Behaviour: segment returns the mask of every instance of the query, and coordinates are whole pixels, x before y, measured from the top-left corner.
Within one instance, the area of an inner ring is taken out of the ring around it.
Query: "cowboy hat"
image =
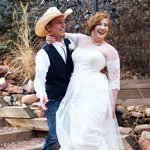
[[[68,9],[64,12],[66,13],[62,13],[55,7],[50,7],[44,14],[37,22],[35,26],[35,32],[38,36],[43,37],[44,37],[50,33],[45,29],[45,28],[48,23],[55,18],[59,16],[64,16],[65,19],[67,16],[73,12],[72,9]]]

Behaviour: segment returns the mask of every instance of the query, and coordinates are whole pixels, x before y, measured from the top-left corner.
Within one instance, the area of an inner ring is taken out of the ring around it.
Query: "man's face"
[[[46,29],[47,27],[48,32],[54,36],[55,36],[56,39],[59,39],[64,37],[66,26],[64,16],[60,16],[55,18],[47,25]]]

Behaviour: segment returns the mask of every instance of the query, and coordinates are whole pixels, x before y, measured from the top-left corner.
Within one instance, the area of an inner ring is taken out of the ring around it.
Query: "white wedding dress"
[[[122,142],[120,139],[119,132],[117,131],[117,127],[116,119],[112,119],[112,96],[111,91],[112,87],[119,88],[119,58],[113,59],[111,55],[109,60],[106,59],[102,50],[111,47],[109,44],[105,43],[104,45],[98,46],[96,48],[90,49],[90,45],[88,43],[84,47],[82,42],[89,38],[84,35],[75,35],[69,34],[72,39],[76,42],[77,48],[72,54],[74,65],[74,70],[70,80],[66,94],[61,103],[56,115],[56,127],[58,139],[61,146],[61,150],[123,150]],[[100,73],[100,70],[107,65],[109,80],[107,78],[105,74]]]

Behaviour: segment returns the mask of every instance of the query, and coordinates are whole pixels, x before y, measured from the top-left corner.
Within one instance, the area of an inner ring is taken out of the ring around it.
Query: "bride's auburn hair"
[[[108,23],[109,31],[111,29],[112,25],[111,18],[110,20],[110,15],[108,13],[104,12],[95,12],[97,13],[93,13],[89,18],[87,22],[88,26],[88,30],[90,34],[93,30],[94,30],[95,26],[99,24],[102,19],[107,18],[108,19]]]

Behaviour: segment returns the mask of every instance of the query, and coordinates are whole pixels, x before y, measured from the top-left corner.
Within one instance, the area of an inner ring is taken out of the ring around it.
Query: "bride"
[[[115,107],[118,91],[120,88],[120,62],[117,50],[114,47],[107,43],[105,39],[111,27],[111,22],[108,14],[104,12],[98,12],[89,17],[88,23],[88,29],[91,35],[92,36],[88,36],[83,34],[76,34],[66,33],[65,36],[70,39],[74,42],[76,47],[72,54],[72,57],[74,65],[74,69],[65,95],[56,114],[56,127],[58,139],[62,150],[124,150],[123,145],[119,134],[117,122],[115,116]],[[99,71],[105,67],[106,65],[108,72],[108,77],[104,74]]]

